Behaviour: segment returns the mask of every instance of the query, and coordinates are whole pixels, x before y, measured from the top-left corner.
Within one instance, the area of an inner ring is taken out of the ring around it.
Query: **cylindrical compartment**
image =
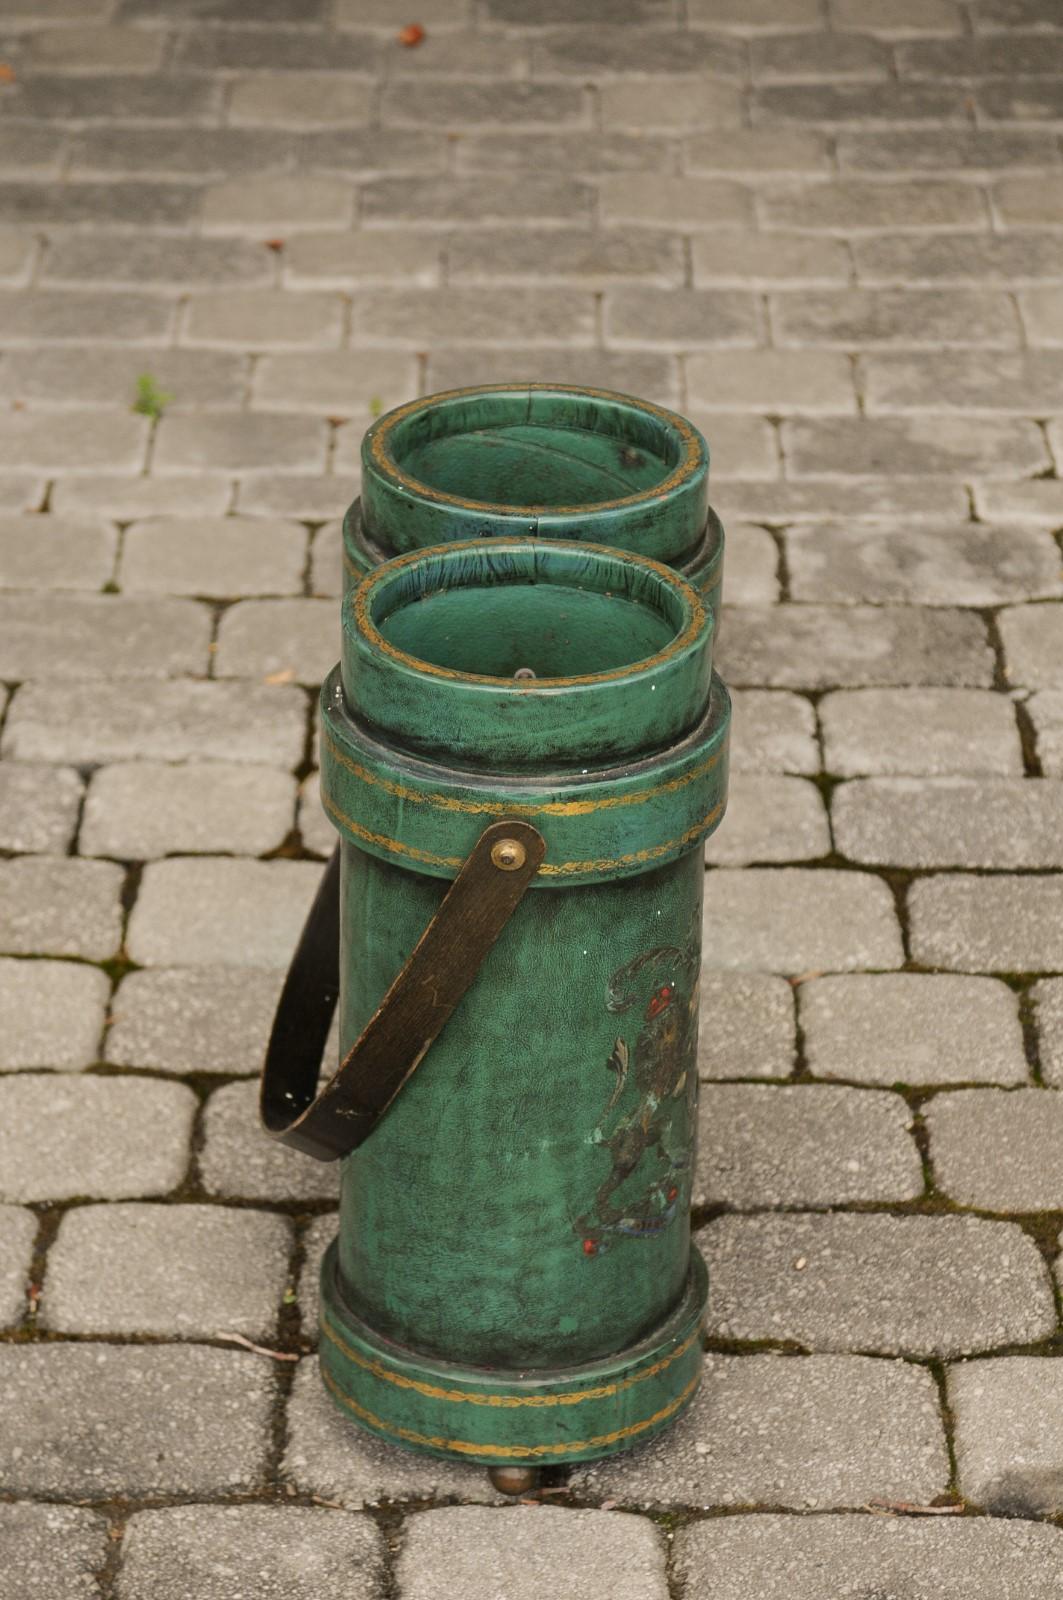
[[[691,1400],[700,1374],[699,1322],[706,1294],[705,1268],[689,1240],[689,1198],[694,1159],[703,840],[719,822],[725,802],[728,696],[711,669],[713,618],[696,591],[661,564],[580,544],[499,539],[470,541],[397,559],[368,577],[344,604],[343,661],[323,688],[322,797],[341,838],[341,1050],[357,1040],[485,826],[507,818],[531,822],[547,844],[540,870],[440,1037],[366,1141],[343,1160],[339,1237],[323,1263],[322,1372],[336,1402],[373,1432],[424,1451],[497,1465],[558,1463],[613,1454],[663,1429]]]
[[[664,408],[630,396],[572,386],[530,384],[475,387],[422,398],[386,414],[369,428],[362,445],[362,493],[343,521],[346,586],[351,587],[374,566],[398,553],[471,537],[511,535],[584,540],[642,554],[677,568],[716,611],[722,579],[723,529],[708,503],[709,450],[703,437],[686,419]]]

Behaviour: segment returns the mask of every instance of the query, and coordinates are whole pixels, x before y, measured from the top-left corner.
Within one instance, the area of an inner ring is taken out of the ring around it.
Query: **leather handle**
[[[320,1065],[339,991],[339,846],[328,863],[283,987],[264,1063],[260,1104],[263,1127],[273,1137],[322,1161],[336,1160],[360,1145],[416,1070],[475,977],[538,870],[547,848],[541,834],[529,824],[515,819],[496,822],[486,828],[452,882],[437,911],[367,1025],[321,1093],[316,1094]]]

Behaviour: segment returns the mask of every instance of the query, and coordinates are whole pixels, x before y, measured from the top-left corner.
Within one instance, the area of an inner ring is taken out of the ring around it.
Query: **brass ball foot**
[[[488,1467],[488,1474],[493,1487],[501,1493],[512,1496],[524,1495],[538,1487],[540,1479],[540,1470],[532,1467],[506,1466]]]

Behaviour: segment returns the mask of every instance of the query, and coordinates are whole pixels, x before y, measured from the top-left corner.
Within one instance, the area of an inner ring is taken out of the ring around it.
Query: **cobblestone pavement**
[[[458,1596],[466,1600],[836,1600],[1058,1600],[1063,1559],[1063,1337],[1059,1331],[1063,1161],[1063,13],[1060,0],[416,0],[401,17],[392,0],[0,0],[0,681],[0,1480],[2,1600],[216,1600]],[[729,549],[721,670],[736,691],[733,811],[709,850],[702,1150],[695,1221],[713,1273],[704,1388],[692,1412],[660,1442],[555,1482],[549,1504],[500,1505],[484,1474],[384,1448],[341,1422],[316,1379],[316,1262],[334,1224],[335,1174],[259,1138],[252,1081],[283,968],[331,842],[314,794],[313,689],[337,653],[338,517],[356,492],[359,437],[373,414],[421,391],[505,378],[574,380],[636,392],[687,411],[708,433]],[[297,1358],[275,1362],[225,1342],[234,1333]],[[404,48],[396,26],[416,20],[427,37]],[[966,1515],[897,1516],[936,1501]]]

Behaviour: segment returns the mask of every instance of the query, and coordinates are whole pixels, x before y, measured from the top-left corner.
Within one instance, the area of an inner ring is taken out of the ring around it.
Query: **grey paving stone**
[[[248,677],[278,681],[294,681],[317,686],[334,665],[340,650],[340,636],[335,604],[317,599],[283,599],[240,602],[225,613],[219,631],[215,668],[219,677]]]
[[[1043,1339],[1055,1331],[1055,1307],[1046,1269],[1036,1245],[1016,1225],[970,1217],[839,1215],[719,1217],[696,1235],[710,1270],[710,1299],[706,1325],[711,1338],[748,1341],[787,1340],[810,1350],[951,1357]]]
[[[1010,1085],[1027,1083],[1029,1078],[1016,995],[998,980],[949,974],[855,974],[822,978],[802,985],[797,993],[808,1067],[815,1076],[884,1085],[903,1083],[911,1085],[978,1082]]]
[[[849,259],[842,242],[810,235],[771,233],[704,234],[693,237],[692,246],[694,283],[698,285],[759,283],[773,288],[786,283],[818,283],[847,284],[850,276]],[[712,145],[731,144],[734,135],[729,131],[726,142],[715,138]]]
[[[285,1217],[208,1205],[127,1204],[83,1205],[66,1213],[48,1255],[46,1280],[38,1314],[44,1326],[63,1333],[106,1335],[161,1335],[176,1338],[214,1338],[225,1332],[238,1332],[251,1339],[272,1339],[288,1272],[293,1228]]]
[[[49,502],[53,512],[64,515],[71,511],[97,510],[117,521],[128,523],[143,517],[172,514],[178,503],[183,514],[222,515],[234,497],[231,479],[220,475],[183,476],[178,487],[169,479],[126,477],[101,474],[94,476],[69,476],[55,482]],[[212,353],[207,359],[216,359]]]
[[[221,85],[216,81],[183,73],[170,73],[166,77],[135,74],[106,73],[106,77],[37,73],[21,82],[12,103],[20,116],[59,119],[66,121],[129,120],[203,121],[215,115],[220,107]]]
[[[999,605],[1010,600],[1031,600],[1060,594],[1063,584],[1057,543],[1040,528],[1001,528],[983,522],[941,526],[921,525],[883,537],[881,529],[838,522],[834,523],[801,523],[785,533],[793,600],[878,605]]]
[[[363,78],[337,73],[326,76],[315,73],[287,73],[282,77],[264,71],[237,78],[233,83],[229,113],[230,119],[234,124],[297,127],[344,126],[365,126],[369,121],[370,101]]]
[[[324,468],[326,443],[324,424],[309,416],[232,412],[204,416],[174,415],[162,418],[153,455],[153,467],[157,472],[178,474],[217,471],[236,473],[318,472]]]
[[[429,359],[427,386],[433,391],[479,383],[511,382],[514,369],[521,372],[523,382],[575,383],[633,393],[666,405],[674,405],[679,397],[676,357],[653,352],[631,351],[581,350],[554,346],[550,348],[525,347],[520,350],[476,348],[444,350]]]
[[[205,673],[211,620],[205,608],[187,600],[163,598],[141,599],[112,595],[35,595],[0,595],[0,675],[13,680],[38,677],[51,678],[58,673],[79,678],[159,678],[181,673]]]
[[[806,606],[726,608],[716,664],[726,683],[742,687],[818,688],[928,685],[990,687],[993,681],[992,658],[981,619],[967,611],[919,607]]]
[[[259,244],[190,237],[186,238],[158,235],[73,234],[53,240],[42,269],[41,282],[47,285],[70,288],[99,283],[111,288],[166,289],[182,292],[190,286],[214,286],[235,283],[250,289],[272,283],[276,266],[272,253]],[[109,133],[83,135],[74,141],[73,165],[86,164],[86,144],[114,137]],[[132,158],[133,142],[125,135],[119,148],[124,163]],[[173,146],[172,130],[160,138]],[[137,139],[153,137],[138,128]]]
[[[755,862],[785,862],[818,858],[831,852],[831,836],[823,801],[814,785],[801,777],[738,773],[730,778],[727,813],[717,832],[705,843],[705,862],[716,865],[744,865]]]
[[[859,279],[863,283],[934,284],[951,281],[959,284],[1035,282],[1056,276],[1056,239],[1052,234],[1023,232],[1007,234],[964,233],[875,235],[854,240],[852,245]],[[922,133],[915,136],[922,143],[926,136]]]
[[[653,133],[612,129],[601,133],[591,131],[535,132],[535,151],[543,170],[570,171],[574,176],[593,178],[607,172],[666,172],[674,165],[673,153],[664,128],[656,127]],[[521,132],[510,133],[500,130],[463,132],[455,143],[456,171],[462,175],[474,173],[523,172],[527,167],[528,138]],[[542,255],[544,240],[537,248],[534,236],[529,236],[529,256]],[[725,97],[736,97],[734,85],[716,85]]]
[[[728,527],[726,538],[726,592],[730,604],[745,605],[773,604],[780,599],[780,588],[778,576],[779,554],[775,541],[767,530],[754,524],[739,522]],[[713,465],[718,477],[726,467],[728,453],[717,429],[711,429],[710,441],[714,441]],[[775,463],[772,459],[767,475],[774,475]]]
[[[0,466],[0,485],[6,497],[9,509],[39,512],[45,500],[49,482],[41,469],[29,472],[17,472],[6,466]]]
[[[675,71],[676,41],[674,29],[607,29],[595,26],[561,28],[534,45],[532,60],[533,73],[587,74],[593,77]],[[683,59],[686,72],[743,79],[746,71],[746,53],[740,42],[715,34],[694,32],[683,39]]]
[[[335,294],[304,292],[297,295],[274,289],[246,290],[241,288],[195,294],[189,300],[183,323],[183,340],[189,344],[253,350],[266,350],[289,347],[306,348],[335,348],[340,342],[343,324],[343,305]]]
[[[829,772],[842,776],[872,775],[891,776],[911,774],[934,776],[981,774],[1016,777],[1023,772],[1022,750],[1013,705],[1005,695],[972,689],[897,689],[844,690],[828,694],[819,702],[818,710],[823,732],[825,766]]]
[[[524,177],[518,187],[505,177],[406,177],[379,179],[366,184],[360,191],[361,216],[366,225],[462,226],[519,222],[528,224],[554,222],[587,224],[595,192],[589,184],[573,179],[535,174]]]
[[[178,60],[199,71],[258,70],[298,71],[309,70],[336,71],[361,71],[367,74],[375,64],[379,42],[365,33],[349,38],[327,34],[323,29],[303,26],[293,32],[287,18],[279,18],[281,26],[250,26],[242,0],[227,0],[227,16],[216,20],[238,24],[232,27],[218,26],[183,31],[178,40]],[[257,16],[267,25],[276,19],[260,10]],[[316,20],[304,10],[300,15],[301,23]]]
[[[943,517],[961,517],[970,510],[969,498],[962,484],[939,477],[905,478],[894,477],[850,478],[824,476],[819,478],[722,483],[714,499],[725,523],[737,517],[774,525],[838,518],[910,519],[916,521],[931,521]]]
[[[73,837],[77,823],[83,787],[79,775],[71,769],[5,762],[0,767],[0,848],[16,852],[64,854]]]
[[[1029,522],[1039,526],[1053,527],[1063,524],[1063,481],[1050,479],[1036,479],[1013,483],[982,483],[974,486],[975,501],[979,514],[986,518],[1004,521]]]
[[[70,519],[54,516],[2,515],[0,519],[0,587],[7,589],[61,589],[99,591],[111,577],[117,545],[117,530],[104,520]]]
[[[1014,418],[971,418],[946,415],[934,418],[885,417],[834,419],[828,424],[816,418],[796,419],[783,425],[783,445],[789,471],[796,477],[826,475],[890,475],[905,476],[961,474],[980,478],[1013,477],[1046,469],[1043,438],[1032,423]],[[980,553],[977,541],[984,535],[981,527],[956,517],[955,522],[933,531],[939,539],[954,535],[962,555],[964,542],[973,540],[976,555]],[[1024,574],[1040,541],[1019,538],[1019,550],[1007,565]],[[860,541],[892,535],[903,549],[904,529],[855,529],[852,536]],[[939,552],[931,545],[922,576],[941,582],[932,562]],[[839,543],[843,529],[824,528],[824,538]],[[1009,541],[1017,530],[993,530],[998,540]],[[960,565],[957,600],[969,575]],[[843,542],[835,553],[840,563],[847,553]]]
[[[1063,883],[1057,877],[1036,875],[983,877],[956,873],[918,880],[908,891],[912,958],[920,964],[956,970],[1010,973],[1063,971]]]
[[[912,1114],[900,1095],[822,1085],[716,1084],[703,1088],[700,1101],[698,1151],[693,1204],[725,1204],[741,1209],[768,1206],[829,1206],[860,1201],[893,1201],[917,1198],[924,1190],[921,1162],[910,1132]]]
[[[784,346],[823,345],[857,349],[889,347],[931,347],[955,345],[1013,348],[1019,343],[1019,329],[1011,301],[998,290],[907,288],[798,290],[772,296],[771,311],[778,342]]]
[[[448,82],[442,79],[425,79],[418,82],[399,81],[384,87],[381,104],[381,123],[386,127],[445,127],[519,126],[522,130],[551,130],[568,125],[589,125],[589,106],[587,97],[580,89],[558,84],[515,82]]]
[[[0,1346],[0,1375],[9,1426],[0,1445],[0,1469],[9,1488],[17,1493],[103,1498],[167,1494],[218,1494],[258,1488],[265,1472],[273,1375],[267,1363],[252,1354],[189,1346],[130,1347],[83,1343]]]
[[[804,82],[828,79],[835,82],[850,80],[884,81],[890,74],[890,53],[885,45],[868,35],[848,32],[830,33],[786,33],[753,39],[751,45],[753,80],[761,82]]]
[[[342,525],[337,519],[320,527],[314,533],[311,546],[309,587],[312,595],[337,599],[342,595],[344,579]]]
[[[320,864],[279,860],[265,862],[216,859],[179,858],[148,864],[130,921],[127,942],[130,958],[145,966],[287,967],[321,873]]]
[[[774,427],[764,419],[746,414],[711,413],[707,416],[695,414],[689,418],[711,439],[712,472],[715,483],[731,478],[775,479],[779,470],[779,454]],[[771,603],[778,598],[778,549],[766,530],[751,523],[737,523],[728,528],[727,580],[729,593],[746,592],[753,601]]]
[[[832,796],[831,821],[838,850],[851,859],[865,863],[913,867],[957,866],[1004,869],[1063,866],[1063,785],[1054,779],[955,777],[940,778],[888,777],[855,780],[837,787]]]
[[[816,740],[816,714],[810,702],[798,695],[783,691],[732,690],[731,774],[778,771],[809,775],[819,771],[819,756]]]
[[[563,1594],[573,1600],[666,1600],[669,1593],[661,1531],[647,1518],[626,1513],[529,1505],[501,1509],[467,1506],[426,1511],[410,1518],[396,1568],[397,1580],[405,1600],[433,1600],[441,1593],[460,1594],[470,1600],[491,1600],[503,1594],[510,1600],[537,1600],[546,1593]]]
[[[977,190],[960,183],[938,179],[883,184],[870,180],[846,177],[769,191],[763,200],[764,214],[769,227],[812,229],[849,233],[915,228],[981,227],[986,221],[984,202]],[[817,296],[807,296],[810,308]],[[840,306],[844,298],[832,297]],[[764,99],[773,93],[765,90]],[[785,91],[774,91],[780,97]]]
[[[334,1200],[338,1192],[338,1173],[336,1165],[317,1162],[269,1138],[260,1127],[258,1115],[258,1084],[251,1082],[225,1085],[210,1096],[204,1115],[204,1144],[198,1160],[206,1192],[223,1197],[266,1200]]]
[[[247,383],[248,356],[218,351],[80,344],[53,348],[46,346],[12,350],[0,372],[0,388],[16,400],[62,410],[75,408],[128,413],[136,401],[140,377],[149,376],[166,397],[165,410],[179,412],[240,406]],[[98,437],[87,432],[92,416],[79,419],[59,418],[68,435],[76,422],[81,432],[72,439],[71,457],[79,451],[102,450],[129,431],[137,419],[127,416],[108,418],[109,431]],[[88,485],[86,497],[71,493],[71,509],[81,516],[108,491],[108,484]],[[127,502],[144,493],[144,480],[126,478],[123,486]],[[143,453],[138,441],[131,462],[138,465]],[[124,458],[118,457],[104,465],[120,467]],[[174,509],[172,485],[167,510]],[[60,499],[51,506],[65,513]],[[110,503],[100,507],[114,517]]]
[[[78,956],[90,960],[107,960],[118,951],[122,927],[121,893],[123,877],[121,869],[113,864],[52,857],[24,857],[0,862],[0,949],[4,954]]]
[[[337,1232],[337,1217],[334,1212],[311,1219],[303,1235],[303,1264],[299,1277],[297,1294],[300,1313],[300,1338],[316,1343],[319,1331],[319,1284],[322,1261],[325,1251]]]
[[[66,1600],[98,1600],[101,1591],[96,1577],[105,1561],[108,1549],[107,1525],[104,1518],[82,1508],[25,1502],[8,1502],[0,1505],[0,1545],[5,1551],[5,1585],[8,1600],[32,1600],[50,1588]]]
[[[357,295],[353,305],[353,338],[364,345],[397,344],[417,349],[429,344],[435,347],[480,343],[530,345],[561,342],[578,345],[591,344],[594,334],[594,302],[589,294],[580,289],[528,290],[515,298],[508,289],[459,287],[394,291],[368,289]]]
[[[306,736],[306,699],[296,687],[185,681],[138,684],[135,696],[123,682],[68,683],[58,704],[47,680],[23,685],[16,693],[4,727],[2,755],[20,760],[96,763],[134,759],[159,760],[216,760],[268,764],[288,769],[300,761]]]
[[[25,40],[20,58],[23,65],[35,70],[53,68],[88,72],[98,70],[134,71],[155,71],[161,66],[164,37],[118,27],[74,26],[31,34]]]
[[[956,349],[937,352],[873,353],[862,359],[868,413],[976,411],[994,413],[1043,414],[1057,409],[1063,395],[1063,377],[1058,359],[1051,351],[995,352]]]
[[[665,131],[725,127],[737,129],[741,121],[741,95],[736,85],[714,78],[684,78],[659,76],[637,79],[626,79],[601,84],[599,93],[602,121],[605,128],[650,129]]]
[[[337,464],[348,454],[339,448],[344,436],[357,434],[359,442],[375,411],[392,409],[417,391],[416,356],[408,351],[373,349],[350,351],[322,351],[311,354],[282,353],[266,355],[257,363],[252,402],[260,409],[315,412],[333,418],[357,417],[357,421],[340,430],[336,441],[335,470],[346,470]],[[361,457],[353,452],[353,437],[350,465],[359,471]]]
[[[892,896],[886,884],[869,874],[836,870],[788,868],[717,869],[707,878],[704,926],[704,961],[710,969],[761,971],[798,975],[811,971],[841,971],[899,967],[904,959]]]
[[[494,1503],[500,1499],[483,1468],[415,1453],[371,1435],[342,1413],[323,1385],[316,1357],[300,1361],[287,1410],[287,1442],[282,1464],[282,1475],[299,1490],[355,1509],[382,1501],[397,1502],[453,1498],[467,1502]]]
[[[187,1087],[144,1079],[44,1074],[24,1074],[0,1080],[0,1105],[5,1113],[0,1124],[0,1198],[16,1201],[62,1200],[83,1197],[116,1199],[169,1192],[183,1179],[188,1163],[188,1146],[197,1101]]]
[[[217,762],[174,766],[137,761],[105,767],[93,774],[86,798],[79,844],[81,855],[113,857],[122,860],[143,860],[170,854],[225,852],[256,857],[279,847],[294,826],[296,785],[293,777],[272,767]]]
[[[65,154],[67,146],[66,130],[32,122],[18,123],[8,121],[4,152],[0,160],[4,171],[19,176],[58,177],[60,161]]]
[[[203,199],[202,226],[205,233],[228,234],[248,233],[258,238],[301,229],[346,228],[353,218],[354,190],[350,183],[336,177],[302,173],[297,175],[266,174],[227,180],[207,188]]]
[[[61,476],[69,472],[137,473],[143,464],[148,431],[147,419],[128,415],[95,415],[72,412],[47,416],[26,411],[14,410],[0,414],[0,466],[6,469],[28,470]]]
[[[193,221],[199,212],[200,190],[188,183],[160,183],[140,181],[112,182],[43,183],[24,179],[0,182],[0,207],[9,223],[54,227],[111,225],[124,228],[135,224],[175,228]],[[37,77],[32,84],[33,100],[21,99],[20,110],[32,116],[49,116],[49,105],[59,108],[65,96],[50,93],[43,78]],[[93,98],[99,98],[102,88],[120,84],[108,76],[105,84],[98,83],[88,89]],[[66,78],[66,85],[77,85],[78,79]],[[89,80],[82,79],[81,84],[89,87]]]
[[[1033,985],[1032,993],[1042,1073],[1046,1083],[1056,1088],[1063,1088],[1063,979],[1049,979]]]
[[[320,797],[320,778],[318,772],[310,774],[300,787],[298,814],[298,826],[304,847],[316,855],[326,857],[331,855],[337,841],[336,830],[322,807]]]
[[[972,1089],[937,1095],[923,1110],[930,1137],[930,1155],[937,1187],[957,1203],[998,1212],[1037,1212],[1063,1209],[1063,1095],[1053,1089]]]
[[[947,1487],[948,1466],[935,1386],[929,1372],[905,1363],[858,1356],[818,1355],[799,1357],[709,1355],[699,1396],[671,1430],[652,1442],[614,1459],[575,1467],[571,1482],[580,1496],[609,1499],[646,1508],[741,1506],[788,1507],[807,1510],[864,1505],[870,1498],[926,1503]]]
[[[1058,151],[1048,130],[983,128],[949,129],[843,134],[838,143],[839,164],[843,169],[892,173],[896,170],[940,173],[953,170],[964,173],[1027,168],[1040,169],[1058,164]]]
[[[787,29],[821,28],[823,19],[822,7],[817,0],[691,0],[690,21],[693,26],[703,25],[741,34],[754,35],[761,30],[776,31]]]
[[[871,1517],[834,1515],[809,1518],[780,1515],[761,1515],[713,1519],[690,1525],[676,1534],[674,1568],[690,1593],[711,1592],[715,1600],[833,1600],[847,1588],[856,1595],[862,1586],[886,1600],[922,1594],[938,1600],[980,1600],[989,1584],[1002,1600],[1050,1600],[1063,1544],[1058,1528],[984,1519]]]
[[[752,110],[755,123],[776,121],[820,124],[826,127],[847,125],[918,125],[968,121],[961,86],[926,83],[905,84],[820,83],[772,85],[755,90],[752,99]]]
[[[117,123],[86,124],[71,135],[69,159],[71,175],[97,178],[123,174],[202,181],[232,173],[248,173],[279,168],[293,157],[293,138],[287,133],[256,129],[171,124]],[[175,259],[179,259],[184,247],[196,252],[199,240],[175,241]]]
[[[124,592],[149,592],[229,598],[252,595],[301,593],[307,543],[305,530],[296,522],[232,517],[173,517],[136,522],[125,531],[118,582]]]
[[[78,1069],[96,1060],[110,987],[106,974],[82,962],[0,959],[0,1068],[6,1071],[31,1068]]]
[[[319,234],[301,233],[287,241],[279,259],[283,281],[287,287],[350,290],[368,284],[416,284],[430,286],[439,282],[441,245],[438,237],[357,232],[347,233],[324,232]],[[532,242],[524,233],[513,236],[527,244]]]
[[[756,1078],[789,1078],[795,1064],[796,1041],[793,990],[785,980],[771,976],[744,973],[726,974],[712,972],[707,964],[702,968],[698,1068],[701,1079]]]
[[[127,1526],[117,1593],[121,1600],[182,1600],[194,1593],[198,1600],[231,1600],[236,1592],[254,1593],[258,1600],[315,1600],[325,1591],[343,1600],[371,1600],[380,1593],[384,1562],[382,1535],[370,1520],[319,1507],[248,1504],[240,1506],[187,1505],[135,1513]]]
[[[21,1321],[26,1305],[26,1291],[38,1225],[36,1216],[30,1210],[19,1207],[4,1205],[0,1207],[0,1327],[11,1327]]]
[[[686,349],[704,346],[754,346],[758,341],[760,325],[759,307],[751,294],[735,289],[677,289],[665,296],[652,288],[621,287],[610,291],[605,298],[605,336],[612,345],[661,346]]]
[[[961,1493],[996,1516],[1029,1518],[1054,1513],[1063,1507],[1060,1466],[1063,1455],[1063,1368],[1049,1358],[1015,1356],[967,1363],[949,1369],[948,1394],[955,1421],[955,1444],[959,1484]]]
[[[281,974],[253,969],[188,967],[130,972],[122,981],[113,1000],[105,1048],[105,1057],[110,1063],[174,1073],[216,1073],[250,1075],[260,1070],[281,985]]]
[[[293,474],[289,475],[260,474],[246,478],[237,485],[237,506],[240,513],[269,516],[295,517],[309,521],[321,521],[342,515],[358,493],[358,477]]]
[[[89,292],[84,293],[49,290],[22,292],[0,291],[0,336],[7,345],[35,345],[39,343],[81,343],[89,335],[99,342],[124,341],[140,344],[166,340],[173,327],[175,306],[159,298],[131,293],[120,297]]]
[[[998,623],[1003,641],[1008,678],[1013,684],[1034,688],[1063,687],[1063,606],[1047,605],[1008,607],[999,614]]]

